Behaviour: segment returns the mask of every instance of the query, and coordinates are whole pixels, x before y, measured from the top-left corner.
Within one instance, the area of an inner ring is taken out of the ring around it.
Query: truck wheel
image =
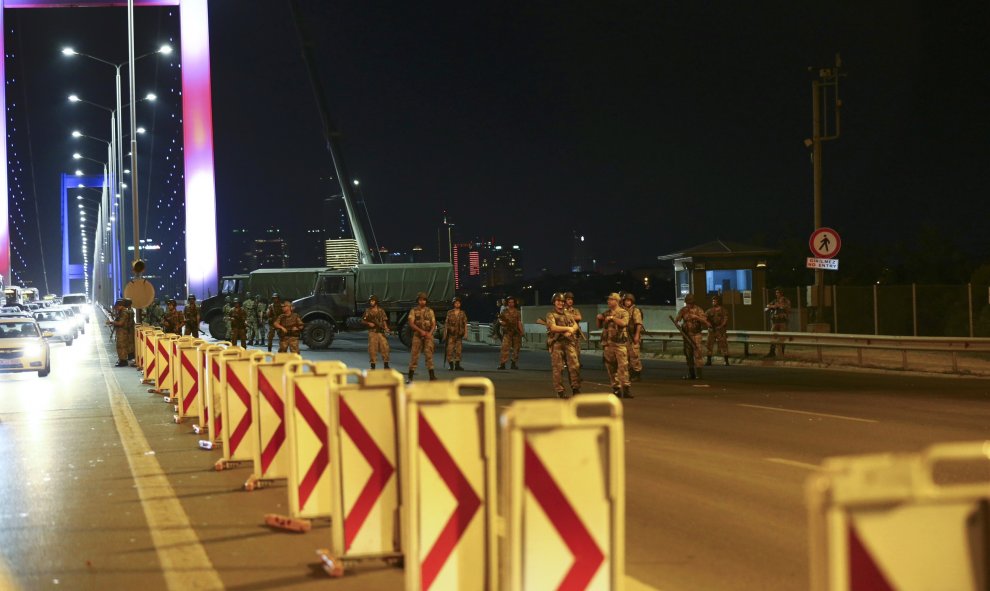
[[[398,334],[400,342],[407,348],[411,348],[412,336],[412,331],[408,324],[403,324]]]
[[[221,341],[226,338],[226,327],[222,315],[217,315],[210,318],[207,322],[210,334],[216,340]]]
[[[316,319],[306,323],[303,340],[310,349],[325,349],[330,347],[335,337],[335,330],[333,324],[323,319]]]

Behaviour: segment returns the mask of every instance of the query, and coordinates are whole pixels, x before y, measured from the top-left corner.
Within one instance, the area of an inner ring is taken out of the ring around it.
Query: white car
[[[52,309],[62,311],[74,326],[76,332],[74,336],[78,336],[81,334],[85,333],[85,320],[82,314],[76,312],[73,306],[65,306],[64,305]]]
[[[89,321],[89,313],[90,303],[88,297],[84,294],[67,294],[61,297],[61,304],[64,306],[71,306],[76,313],[82,314],[87,324]]]
[[[50,365],[49,346],[42,336],[42,332],[37,322],[33,319],[14,317],[0,317],[0,372],[17,372],[36,371],[40,377],[47,377],[50,372]]]
[[[75,336],[76,328],[73,322],[63,310],[55,309],[34,312],[34,318],[38,323],[42,331],[43,337],[47,340],[58,340],[63,342],[68,346],[72,346]]]

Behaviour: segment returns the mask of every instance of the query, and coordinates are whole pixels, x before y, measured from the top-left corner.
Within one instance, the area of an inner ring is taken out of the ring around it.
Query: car
[[[62,311],[72,322],[76,330],[75,337],[85,333],[85,321],[81,313],[76,312],[73,306],[59,306],[52,309]]]
[[[50,372],[50,357],[48,344],[43,338],[41,329],[38,324],[33,318],[7,317],[0,317],[0,372],[21,372],[36,371],[39,377],[47,377]]]
[[[38,311],[34,313],[34,318],[38,323],[42,331],[43,337],[47,340],[58,340],[63,342],[68,346],[72,346],[75,337],[76,329],[74,322],[67,315],[63,310],[54,309],[48,310]]]
[[[64,306],[70,306],[78,313],[82,314],[87,324],[89,321],[89,307],[90,302],[88,298],[85,294],[67,294],[61,297],[61,304]]]

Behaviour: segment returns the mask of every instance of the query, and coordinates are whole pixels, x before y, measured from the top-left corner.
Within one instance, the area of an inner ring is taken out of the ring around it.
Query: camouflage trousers
[[[409,366],[409,370],[414,370],[418,365],[420,353],[423,354],[425,365],[428,370],[434,370],[434,364],[433,355],[434,353],[435,341],[432,337],[423,337],[418,334],[412,335],[411,350],[411,354]]]
[[[640,355],[641,344],[630,341],[626,346],[629,366],[629,370],[637,372],[642,372],[643,367]]]
[[[246,347],[247,335],[247,328],[242,328],[238,329],[233,327],[228,334],[228,339],[233,345],[237,345],[239,340],[242,347]]]
[[[723,356],[728,356],[728,352],[727,335],[725,329],[713,329],[708,331],[708,334],[706,346],[708,356],[712,356],[716,343],[718,353]]]
[[[577,390],[581,388],[580,365],[578,350],[573,342],[565,342],[562,340],[558,340],[551,345],[550,353],[551,357],[552,375],[554,390],[559,393],[564,392],[563,373],[565,364],[569,374],[570,383],[572,390]]]
[[[246,327],[247,325],[247,338],[249,342],[254,342],[259,340],[259,332],[257,322],[248,321]]]
[[[503,332],[500,354],[500,363],[503,364],[511,358],[512,363],[518,361],[521,346],[521,335],[517,333],[513,333]]]
[[[368,334],[368,351],[371,364],[376,363],[377,357],[380,354],[385,364],[390,362],[390,348],[385,334],[379,332],[371,331]]]
[[[115,336],[115,346],[119,361],[126,361],[128,358],[130,350],[134,348],[134,337],[126,333],[117,333]]]
[[[274,337],[277,333],[277,331],[274,327],[274,325],[269,325],[267,336],[267,344],[269,348],[271,347],[274,339]]]
[[[184,335],[191,336],[195,338],[199,338],[199,329],[198,325],[191,323],[185,323],[184,328]]]
[[[448,336],[447,341],[447,360],[450,362],[459,362],[462,358],[462,353],[463,337],[459,336]]]
[[[299,337],[295,336],[280,336],[278,352],[286,352],[299,353]]]
[[[604,349],[604,361],[613,389],[623,387],[627,387],[631,386],[628,367],[627,345],[623,344],[607,343]]]
[[[685,343],[685,357],[689,367],[700,367],[704,364],[702,360],[703,354],[703,346],[701,333],[689,333],[690,339],[691,339],[689,343]]]

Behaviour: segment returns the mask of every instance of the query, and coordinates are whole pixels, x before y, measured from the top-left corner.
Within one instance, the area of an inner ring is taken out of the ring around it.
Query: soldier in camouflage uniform
[[[436,380],[433,357],[434,349],[434,333],[436,326],[435,312],[427,306],[427,296],[425,292],[418,292],[417,297],[417,307],[412,309],[409,315],[409,325],[412,332],[411,355],[408,373],[408,380],[412,382],[421,351],[429,374],[429,380]]]
[[[523,329],[520,312],[517,306],[517,299],[511,296],[506,298],[506,307],[499,315],[498,322],[501,328],[502,340],[498,370],[506,370],[505,363],[511,358],[511,369],[518,369],[517,363],[521,347],[521,340]]]
[[[233,308],[231,296],[227,296],[225,299],[225,303],[222,309],[225,330],[224,339],[227,340],[231,340],[231,318],[230,314]]]
[[[772,332],[786,332],[788,328],[791,305],[790,301],[784,294],[782,289],[779,287],[775,289],[775,300],[768,305],[766,309],[771,314]],[[765,357],[774,357],[776,354],[776,344],[771,344],[769,352]],[[782,342],[780,346],[782,357],[785,353],[785,346]]]
[[[576,344],[579,354],[581,347],[581,340],[586,340],[586,337],[580,327],[580,323],[584,320],[581,312],[575,305],[574,293],[570,292],[564,292],[564,307],[566,312],[572,316],[572,317],[578,325],[578,329],[576,333]],[[578,358],[578,369],[580,369],[580,355]]]
[[[156,298],[152,302],[145,311],[148,324],[152,326],[161,326],[164,313]]]
[[[123,299],[120,299],[115,302],[113,310],[114,314],[113,319],[106,322],[108,326],[112,325],[114,328],[115,346],[118,357],[118,361],[114,367],[128,367],[129,343],[133,343],[134,338],[133,335],[134,326],[133,317],[128,317],[126,307]]]
[[[467,318],[465,313],[462,309],[461,297],[457,296],[452,301],[453,308],[448,312],[445,320],[444,333],[444,339],[446,343],[447,361],[448,361],[450,370],[463,370],[461,365],[463,340],[466,335],[467,323]]]
[[[273,293],[271,297],[271,301],[267,307],[265,315],[269,327],[267,337],[267,348],[270,353],[272,351],[273,339],[277,331],[275,325],[281,313],[282,307],[278,293]]]
[[[299,353],[299,340],[304,328],[304,324],[299,315],[293,312],[291,302],[285,300],[282,304],[282,313],[276,320],[273,326],[279,332],[279,352],[286,352]]]
[[[702,308],[696,305],[694,295],[689,293],[685,297],[685,306],[678,312],[675,323],[684,330],[689,340],[685,345],[685,354],[689,373],[682,379],[701,379],[702,375],[701,367],[702,363],[702,331],[710,324]]]
[[[729,365],[728,356],[727,329],[729,318],[728,311],[722,306],[721,299],[717,294],[712,299],[712,307],[705,312],[708,321],[710,325],[708,332],[707,344],[707,353],[706,366],[711,366],[714,346],[717,342],[718,352],[724,357],[724,365]]]
[[[195,295],[188,295],[187,303],[183,311],[184,321],[184,327],[185,335],[191,336],[195,338],[199,338],[199,329],[200,319],[199,310],[196,301]]]
[[[257,346],[264,345],[264,331],[266,307],[260,295],[256,294],[254,297],[255,305],[255,309],[257,316],[256,341]]]
[[[371,295],[369,299],[369,305],[362,318],[363,323],[368,327],[368,350],[370,361],[370,368],[375,370],[377,358],[380,352],[385,369],[389,369],[390,349],[387,339],[389,333],[388,318],[387,314],[379,305],[377,296]]]
[[[629,321],[629,314],[623,307],[619,305],[620,297],[618,293],[612,293],[607,298],[608,309],[597,316],[597,326],[602,329],[601,341],[604,355],[604,363],[608,371],[614,395],[624,398],[632,398],[628,367],[627,344],[628,339],[627,328]]]
[[[629,364],[630,378],[633,381],[639,381],[643,368],[640,353],[642,334],[644,330],[643,317],[642,311],[635,304],[635,297],[630,291],[623,294],[622,306],[629,313],[630,317],[629,324],[627,328],[629,339],[627,346]]]
[[[249,292],[248,292],[242,306],[246,316],[247,345],[258,345],[258,338],[257,334],[258,330],[257,303]]]
[[[184,321],[182,313],[177,310],[177,301],[171,298],[167,303],[167,308],[162,323],[163,331],[167,334],[181,334],[181,332]]]
[[[247,347],[247,315],[239,299],[235,299],[233,303],[233,307],[230,313],[230,318],[231,332],[228,337],[232,344],[237,345],[239,341],[241,347]]]
[[[545,319],[548,335],[548,348],[551,356],[552,376],[555,393],[560,398],[567,398],[563,382],[563,371],[566,365],[568,372],[573,395],[579,394],[581,384],[577,334],[579,327],[572,314],[568,313],[565,307],[565,295],[557,292],[553,297],[554,309],[548,313]]]

